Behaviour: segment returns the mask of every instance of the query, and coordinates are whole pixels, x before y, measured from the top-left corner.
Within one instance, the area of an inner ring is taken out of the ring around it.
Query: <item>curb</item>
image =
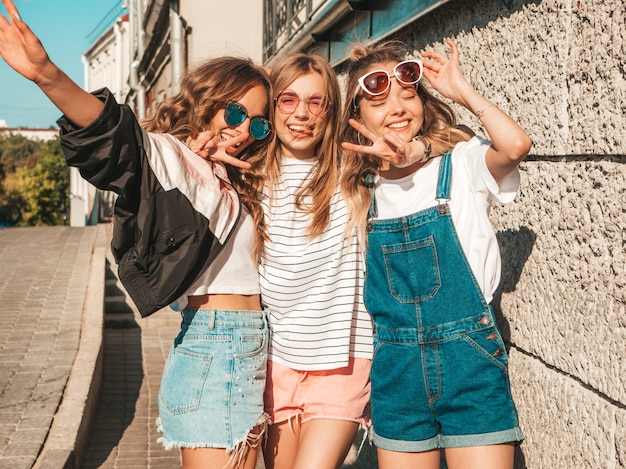
[[[80,342],[61,403],[56,413],[45,443],[42,450],[34,464],[32,469],[77,469],[82,466],[89,443],[92,428],[98,406],[98,401],[102,377],[102,362],[104,319],[106,254],[111,229],[109,225],[98,224],[91,260],[86,298],[83,309]]]

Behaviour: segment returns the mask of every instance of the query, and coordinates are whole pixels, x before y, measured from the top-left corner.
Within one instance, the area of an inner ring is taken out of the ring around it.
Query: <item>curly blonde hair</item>
[[[228,101],[238,101],[252,88],[259,85],[264,87],[269,97],[271,93],[271,87],[268,75],[263,68],[254,64],[250,59],[226,56],[207,60],[186,74],[181,80],[179,92],[161,102],[153,115],[142,121],[142,125],[147,131],[171,134],[184,142],[189,138],[195,138],[201,132],[207,129],[218,110],[222,109]],[[264,215],[256,189],[258,185],[255,174],[250,174],[230,165],[226,165],[230,180],[240,196],[242,202],[252,215],[256,226],[262,226]],[[253,142],[239,157],[245,160],[249,155],[266,147],[268,139]],[[258,256],[262,251],[262,239],[258,236],[254,251]]]
[[[352,50],[346,86],[346,103],[342,116],[340,141],[358,144],[358,132],[348,123],[349,119],[359,119],[359,101],[363,97],[357,80],[370,70],[381,64],[406,60],[407,53],[405,45],[397,41],[388,41],[373,46],[355,45]],[[356,226],[362,246],[366,246],[366,235],[367,215],[371,200],[371,196],[366,179],[368,175],[376,174],[380,168],[381,160],[375,156],[343,150],[342,161],[341,189],[349,208],[351,215],[349,228]],[[456,117],[451,107],[431,93],[420,81],[415,89],[422,102],[424,113],[424,122],[419,134],[423,138],[439,149],[451,150],[457,143],[468,140],[471,136],[456,124]]]
[[[315,149],[317,158],[313,176],[300,190],[297,197],[297,203],[301,209],[304,205],[304,197],[310,193],[313,203],[306,209],[311,216],[308,231],[309,237],[313,238],[323,233],[329,224],[331,200],[339,184],[339,154],[338,142],[341,95],[337,78],[333,69],[325,58],[315,53],[296,53],[286,57],[271,71],[272,101],[295,80],[301,76],[317,72],[323,79],[326,89],[321,91],[328,97],[330,102],[326,115],[326,125],[323,137]],[[257,152],[249,161],[254,163],[256,173],[264,175],[271,199],[275,186],[281,182],[280,166],[283,156],[280,150],[281,142],[274,133],[265,151]],[[274,104],[270,109],[270,118],[273,122],[276,110]],[[267,239],[267,234],[263,233],[264,239]]]

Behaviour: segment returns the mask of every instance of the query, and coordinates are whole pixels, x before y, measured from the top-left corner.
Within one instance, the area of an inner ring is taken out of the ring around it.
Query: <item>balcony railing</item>
[[[113,7],[111,9],[100,21],[98,24],[87,36],[88,42],[93,43],[97,39],[109,28],[114,24],[116,20],[124,14],[128,12],[128,8],[120,2]]]
[[[293,39],[296,34],[309,24],[312,18],[324,4],[329,3],[329,0],[265,0],[264,5],[264,43],[263,56],[265,62],[275,55],[279,50]]]
[[[264,0],[263,62],[270,65],[280,56],[292,51],[301,50],[314,46],[335,66],[345,59],[350,45],[356,42],[369,43],[378,41],[401,29],[449,0],[268,0]]]

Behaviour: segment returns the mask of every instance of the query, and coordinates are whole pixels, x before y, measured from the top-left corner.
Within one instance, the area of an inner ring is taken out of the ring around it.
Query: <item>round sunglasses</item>
[[[367,73],[359,78],[358,83],[362,90],[373,96],[377,96],[384,93],[389,89],[392,76],[388,71],[382,70],[376,70]],[[396,65],[393,70],[393,74],[399,82],[405,85],[410,85],[418,83],[422,76],[423,72],[423,66],[420,60],[413,59],[401,62]]]
[[[275,103],[281,113],[290,114],[295,112],[300,102],[305,102],[310,113],[317,116],[326,112],[330,105],[330,101],[326,96],[319,94],[315,94],[306,99],[302,99],[294,92],[290,90],[285,90],[280,92],[275,99]]]
[[[248,116],[248,112],[241,104],[234,102],[227,102],[224,112],[224,120],[228,126],[235,127],[243,123]],[[250,121],[249,133],[255,140],[263,140],[271,131],[271,125],[269,121],[262,117],[253,117]]]

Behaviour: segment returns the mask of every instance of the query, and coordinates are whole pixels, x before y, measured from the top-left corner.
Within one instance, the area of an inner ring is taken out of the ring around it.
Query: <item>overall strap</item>
[[[440,165],[436,194],[436,199],[439,201],[443,201],[447,202],[450,198],[451,174],[452,174],[451,153],[446,153],[448,154],[443,155]]]
[[[377,216],[377,205],[375,195],[375,186],[376,176],[374,172],[369,172],[365,175],[364,180],[365,184],[370,194],[370,204],[367,217],[368,222],[373,218]]]

